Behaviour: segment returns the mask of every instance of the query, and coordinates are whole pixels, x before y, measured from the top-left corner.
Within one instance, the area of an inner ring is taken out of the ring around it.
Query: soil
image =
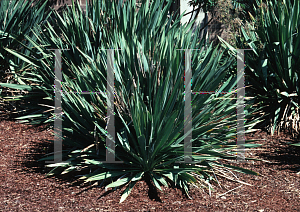
[[[246,156],[265,160],[243,163],[229,163],[259,172],[260,176],[248,175],[240,173],[235,174],[238,179],[253,186],[245,185],[216,176],[221,186],[220,188],[217,183],[209,196],[210,191],[191,187],[190,195],[193,199],[188,199],[180,190],[171,188],[163,188],[163,192],[159,191],[156,193],[152,186],[143,181],[138,182],[128,198],[123,203],[119,203],[121,192],[125,189],[105,191],[105,188],[95,186],[85,187],[78,185],[72,185],[70,177],[66,179],[57,177],[45,178],[45,174],[49,171],[44,167],[44,163],[36,161],[49,151],[53,144],[46,140],[52,138],[52,131],[43,126],[35,127],[16,123],[12,120],[2,119],[0,123],[0,149],[1,153],[0,190],[0,211],[300,211],[300,186],[299,182],[300,174],[296,174],[300,171],[300,149],[289,145],[289,142],[295,143],[300,141],[293,140],[288,134],[275,135],[273,137],[262,131],[246,135],[246,139],[265,139],[253,143],[266,143],[261,147],[247,151]]]

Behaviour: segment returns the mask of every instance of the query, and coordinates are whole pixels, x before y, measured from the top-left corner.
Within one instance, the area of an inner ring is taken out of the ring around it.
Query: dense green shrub
[[[254,97],[253,102],[265,107],[259,115],[265,117],[265,124],[272,134],[277,130],[279,133],[280,128],[291,129],[298,131],[299,127],[299,72],[300,52],[300,39],[299,30],[300,24],[299,19],[300,1],[289,1],[273,0],[266,3],[268,4],[263,4],[258,1],[259,7],[255,8],[255,12],[251,23],[247,22],[244,26],[241,27],[243,38],[239,44],[238,48],[250,48],[254,51],[247,52],[245,57],[247,66],[246,73],[247,84],[252,87],[246,90],[248,96]],[[235,52],[234,48],[224,41],[224,44]]]
[[[21,66],[22,61],[8,53],[4,48],[8,48],[16,50],[25,54],[25,55],[29,55],[30,51],[22,46],[27,45],[31,48],[33,46],[23,37],[28,36],[33,38],[32,26],[39,25],[48,18],[45,15],[45,8],[46,2],[43,3],[40,1],[37,2],[32,6],[30,1],[22,0],[21,1],[13,0],[11,1],[0,1],[0,62],[1,77],[4,76],[3,72],[5,71],[15,73],[15,68],[17,67],[21,70],[23,69],[17,66]],[[22,80],[20,79],[17,81],[22,82]],[[16,79],[17,74],[13,79]]]
[[[44,21],[48,19],[50,13],[45,13],[47,1],[37,1],[32,5],[31,1],[25,0],[10,0],[12,1],[4,0],[0,2],[0,83],[4,83],[5,87],[1,86],[0,89],[0,100],[19,100],[24,99],[24,93],[27,100],[22,103],[30,102],[30,100],[41,97],[40,94],[32,93],[28,94],[28,90],[33,90],[26,85],[35,83],[33,79],[23,78],[27,65],[24,61],[5,50],[7,48],[17,51],[27,57],[32,54],[33,44],[26,39],[26,36],[36,41],[34,34],[34,27],[43,24]],[[15,90],[15,85],[10,83],[17,83],[23,87],[23,92],[16,92],[23,95],[18,95],[14,92],[14,97],[10,99],[9,92]],[[26,111],[38,108],[37,105],[24,105],[17,104],[17,110],[22,111]],[[16,106],[16,104],[12,104],[4,109],[11,111],[15,109],[11,107],[11,105]],[[8,104],[1,104],[2,107]]]
[[[87,182],[102,181],[108,187],[127,186],[121,198],[123,202],[137,181],[143,179],[150,179],[157,187],[173,185],[183,189],[188,196],[189,183],[206,182],[213,179],[213,174],[220,174],[225,167],[241,172],[253,174],[257,173],[237,167],[221,164],[218,159],[236,159],[234,152],[236,133],[236,98],[234,94],[192,95],[192,119],[193,164],[175,163],[184,159],[183,139],[188,135],[184,133],[184,51],[177,49],[203,49],[199,51],[192,51],[192,91],[224,91],[234,90],[236,85],[236,75],[227,75],[228,69],[235,57],[225,57],[218,47],[214,48],[203,40],[199,41],[197,37],[190,29],[192,24],[180,26],[180,17],[171,24],[172,18],[167,15],[171,1],[163,8],[163,1],[156,1],[151,4],[147,0],[136,13],[136,1],[126,1],[122,7],[123,1],[93,1],[88,8],[85,16],[77,3],[62,13],[62,16],[55,12],[56,25],[46,24],[46,29],[40,28],[36,40],[26,37],[38,51],[34,57],[24,57],[21,53],[11,49],[5,50],[28,63],[27,72],[38,82],[40,91],[45,93],[50,100],[54,100],[53,85],[54,53],[46,49],[52,48],[71,49],[62,53],[63,64],[62,69],[63,80],[62,84],[63,132],[63,143],[65,147],[63,154],[64,162],[47,165],[54,168],[48,175],[69,173],[85,175],[80,178]],[[121,164],[112,164],[104,163],[106,150],[113,151],[105,145],[107,120],[106,67],[107,54],[105,49],[122,49],[115,52],[115,113],[116,143],[115,158],[125,163]],[[81,95],[67,91],[97,91],[99,94]],[[44,113],[19,118],[37,121]],[[250,132],[256,121],[246,123],[246,132]],[[52,113],[45,122],[53,121],[55,117]],[[250,114],[247,106],[245,111],[247,119]],[[53,155],[43,159],[44,160],[53,159]],[[252,147],[256,145],[245,144],[245,147]],[[107,178],[113,179],[112,184]]]

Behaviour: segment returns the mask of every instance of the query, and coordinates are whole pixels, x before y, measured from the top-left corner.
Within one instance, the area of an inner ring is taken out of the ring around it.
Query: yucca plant
[[[47,14],[45,14],[45,6],[47,2],[36,1],[32,6],[32,1],[23,0],[19,1],[15,0],[9,1],[0,1],[0,37],[1,41],[0,46],[0,56],[1,60],[0,67],[1,71],[9,71],[16,74],[14,70],[17,66],[24,65],[23,61],[9,54],[4,48],[8,48],[16,50],[23,53],[28,56],[29,50],[23,47],[22,45],[29,45],[28,47],[32,47],[28,40],[24,39],[25,35],[33,38],[32,28],[36,25],[40,25],[43,21],[47,19]],[[20,71],[23,69],[19,67]],[[23,80],[18,80],[21,82]],[[15,78],[17,78],[15,74]]]
[[[236,89],[236,75],[227,76],[228,68],[234,58],[224,57],[220,49],[208,45],[205,40],[198,41],[197,31],[194,35],[190,29],[193,23],[181,26],[180,21],[182,15],[172,23],[173,17],[167,16],[171,1],[164,6],[164,1],[143,2],[141,8],[136,12],[136,1],[94,1],[88,3],[86,15],[82,13],[79,4],[74,4],[61,15],[54,13],[57,21],[55,26],[48,24],[45,32],[37,33],[37,42],[27,37],[34,46],[40,51],[40,58],[25,57],[16,51],[10,49],[6,50],[27,62],[34,76],[40,80],[40,89],[52,100],[54,95],[51,78],[54,79],[53,62],[48,61],[55,55],[46,48],[61,48],[70,50],[63,53],[62,109],[64,114],[63,121],[63,142],[66,146],[63,152],[63,162],[47,165],[53,168],[49,174],[78,174],[84,182],[102,181],[106,187],[114,187],[127,186],[119,202],[123,202],[140,179],[151,180],[157,188],[161,190],[161,185],[167,186],[172,185],[183,189],[188,196],[189,184],[213,179],[213,174],[220,174],[225,167],[245,173],[258,174],[242,168],[219,163],[218,159],[235,159],[236,157],[232,151],[235,147],[236,123],[236,97],[232,94],[220,94],[208,95],[196,94],[192,96],[192,123],[193,163],[176,163],[184,160],[184,139],[187,135],[184,131],[184,53],[183,49],[201,49],[192,53],[192,91],[227,91]],[[106,84],[107,70],[106,60],[108,56],[105,49],[121,49],[115,52],[115,112],[116,148],[114,152],[116,160],[124,161],[123,164],[116,163],[110,164],[105,162],[106,149],[114,151],[105,144],[107,133],[106,125],[108,121]],[[251,131],[257,120],[246,123],[247,132]],[[98,94],[80,95],[75,92],[94,91]],[[52,155],[41,160],[54,159]],[[245,147],[253,147],[257,145],[245,144]],[[246,118],[250,114],[246,106]],[[55,119],[53,115],[48,121]],[[35,118],[28,116],[24,118]]]
[[[276,130],[280,131],[280,128],[287,129],[291,129],[295,130],[293,133],[298,131],[299,127],[299,68],[298,64],[300,61],[300,41],[299,30],[300,24],[299,19],[300,1],[291,1],[273,0],[267,2],[264,7],[261,2],[257,1],[260,6],[255,9],[256,14],[252,24],[248,23],[241,27],[242,32],[246,46],[240,43],[240,48],[250,48],[254,51],[246,53],[246,63],[248,68],[246,71],[247,75],[246,79],[251,87],[247,89],[248,95],[254,97],[254,102],[264,106],[264,110],[262,111],[261,115],[265,116],[267,128],[273,135]],[[224,42],[225,45],[234,51],[231,46]]]
[[[28,101],[41,97],[34,92],[27,93],[33,89],[26,86],[29,84],[35,84],[34,79],[23,78],[27,64],[21,59],[14,56],[4,49],[7,48],[17,51],[27,56],[32,55],[32,43],[25,39],[26,36],[36,41],[33,31],[34,27],[42,24],[49,17],[50,13],[45,13],[47,1],[35,1],[32,5],[32,1],[24,0],[19,1],[15,0],[7,1],[9,0],[0,1],[0,75],[0,100],[11,101],[20,100],[24,99],[24,93]],[[22,88],[23,92],[16,92],[22,95],[16,95],[15,88]],[[29,110],[20,105],[16,108],[19,110]],[[8,95],[10,92],[14,92],[13,98]],[[33,109],[36,109],[36,106],[32,106]]]

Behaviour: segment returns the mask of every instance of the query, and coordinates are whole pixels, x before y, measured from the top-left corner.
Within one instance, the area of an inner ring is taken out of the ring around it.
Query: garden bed
[[[175,211],[179,210],[186,211],[300,211],[300,195],[299,172],[300,166],[299,147],[290,146],[288,142],[296,143],[286,134],[271,136],[262,131],[247,135],[247,139],[268,139],[264,141],[256,141],[256,143],[267,143],[256,150],[250,150],[246,156],[264,159],[264,161],[256,161],[237,165],[252,170],[262,174],[258,176],[239,174],[235,174],[239,179],[254,186],[249,186],[217,177],[222,187],[215,186],[215,191],[211,191],[211,198],[209,192],[192,187],[189,195],[194,199],[188,200],[179,189],[163,188],[163,192],[155,193],[152,187],[148,186],[144,181],[138,182],[129,196],[123,203],[119,204],[120,194],[124,189],[114,191],[96,187],[82,187],[78,185],[71,185],[70,178],[44,178],[48,170],[44,167],[44,163],[35,161],[52,149],[54,145],[45,140],[52,139],[51,130],[19,124],[3,118],[0,122],[0,144],[1,158],[0,187],[0,211]]]

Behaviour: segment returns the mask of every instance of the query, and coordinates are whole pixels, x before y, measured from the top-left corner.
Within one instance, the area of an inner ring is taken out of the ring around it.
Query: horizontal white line
[[[69,91],[70,92],[64,91],[59,91],[62,93],[71,93],[84,94],[88,94],[99,93],[99,94],[102,92],[92,92],[88,91],[84,92],[79,92],[73,91],[75,92]]]
[[[234,93],[238,93],[233,91],[234,92],[214,92],[200,91],[197,92],[191,91],[191,93],[198,94],[214,94],[219,93],[223,94]]]

